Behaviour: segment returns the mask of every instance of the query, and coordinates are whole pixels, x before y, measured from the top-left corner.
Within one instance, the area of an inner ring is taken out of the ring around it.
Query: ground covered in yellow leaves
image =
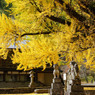
[[[95,87],[85,87],[84,90],[95,90]]]

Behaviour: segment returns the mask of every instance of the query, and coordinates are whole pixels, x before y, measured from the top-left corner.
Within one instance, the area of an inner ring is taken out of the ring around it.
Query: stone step
[[[50,91],[50,89],[36,89],[35,88],[34,93],[49,93]]]
[[[63,84],[61,83],[51,83],[51,88],[54,89],[59,89],[63,88]]]
[[[83,92],[71,92],[70,95],[85,95],[85,93]]]

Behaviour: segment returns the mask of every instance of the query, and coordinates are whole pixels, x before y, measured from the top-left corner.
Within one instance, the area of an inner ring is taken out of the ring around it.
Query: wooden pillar
[[[38,75],[36,71],[34,74],[34,82],[37,82],[38,80]]]
[[[3,78],[4,83],[6,81],[6,77],[7,71],[4,71]]]
[[[19,82],[20,80],[20,71],[19,73]]]

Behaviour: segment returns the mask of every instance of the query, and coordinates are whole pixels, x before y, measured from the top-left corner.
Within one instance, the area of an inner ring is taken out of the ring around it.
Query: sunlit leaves
[[[46,68],[46,64],[48,64],[48,63],[52,65],[52,63],[56,64],[57,63],[59,59],[58,52],[58,47],[59,49],[58,45],[57,40],[55,40],[50,37],[45,37],[42,35],[40,36],[36,39],[34,38],[36,37],[30,37],[32,38],[31,41],[28,42],[27,45],[21,45],[21,52],[20,52],[16,50],[14,51],[15,53],[15,55],[13,55],[13,62],[16,63],[20,63],[20,67],[19,65],[18,69],[22,69],[23,68],[24,70],[38,67],[43,66],[43,70],[44,69]]]
[[[10,45],[15,43],[16,47],[17,47],[15,51],[14,49],[14,54],[12,59],[14,64],[17,63],[19,64],[18,69],[22,69],[27,70],[40,67],[41,67],[42,65],[44,70],[49,62],[50,65],[58,63],[61,61],[60,57],[65,57],[65,62],[69,63],[71,60],[75,60],[79,64],[85,63],[88,67],[88,65],[94,66],[95,56],[95,34],[93,33],[94,27],[93,29],[94,26],[89,29],[86,29],[85,25],[77,19],[72,15],[65,10],[68,10],[67,5],[75,12],[86,17],[87,23],[90,27],[92,19],[91,18],[91,14],[87,13],[86,12],[81,10],[81,7],[85,8],[86,7],[81,4],[79,6],[79,0],[61,0],[65,2],[61,4],[58,1],[60,0],[5,0],[8,4],[12,2],[13,7],[11,8],[13,17],[9,18],[5,17],[7,16],[3,14],[0,17],[0,37],[1,35],[0,41],[1,47],[0,51],[0,55],[4,55],[3,57],[5,58],[7,54],[7,49]],[[51,19],[48,17],[53,17],[60,18],[67,22],[64,23],[66,24],[58,23],[58,22]],[[26,33],[38,33],[40,34],[38,35],[21,36],[25,34]],[[43,35],[39,33],[44,33],[45,33],[48,32],[51,34],[47,34]],[[68,20],[71,24],[69,26],[67,23]],[[26,43],[21,43],[26,40]],[[61,56],[58,55],[60,54]]]

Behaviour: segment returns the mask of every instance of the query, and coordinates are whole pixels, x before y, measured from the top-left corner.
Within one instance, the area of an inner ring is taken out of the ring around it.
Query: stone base
[[[74,79],[76,80],[72,80],[73,82],[73,84],[80,85],[81,85],[81,80],[78,78]]]
[[[81,80],[80,79],[76,79],[74,80],[70,80],[72,84],[70,85],[69,83],[67,86],[67,90],[66,95],[85,95],[84,92],[83,87],[81,85]]]
[[[71,91],[70,95],[85,95],[84,92],[83,87],[80,85],[72,85],[71,87]]]
[[[83,92],[71,92],[70,95],[85,95],[85,93]]]
[[[50,89],[50,95],[64,95],[64,90],[63,89],[57,90]]]
[[[49,91],[49,89],[36,89],[35,88],[34,93],[48,93]]]
[[[83,92],[83,87],[80,85],[72,85],[71,88],[71,92]]]
[[[84,92],[84,91],[82,86],[78,86],[74,85],[70,87],[72,89],[68,90],[67,89],[66,95],[85,95]]]
[[[53,78],[53,83],[51,83],[50,95],[64,95],[63,83],[62,85],[61,80],[60,78],[55,78],[54,80]]]

